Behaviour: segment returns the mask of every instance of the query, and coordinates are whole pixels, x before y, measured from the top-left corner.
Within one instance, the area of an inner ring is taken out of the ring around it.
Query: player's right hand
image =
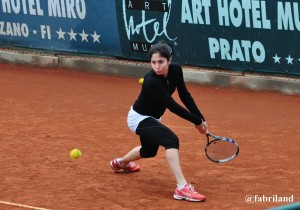
[[[200,125],[197,125],[195,126],[198,131],[202,134],[205,134],[205,136],[208,132],[209,134],[208,130],[208,126],[206,122],[207,121],[203,121]]]

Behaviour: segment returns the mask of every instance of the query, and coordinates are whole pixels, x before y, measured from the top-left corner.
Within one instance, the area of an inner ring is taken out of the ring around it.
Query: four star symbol
[[[90,35],[93,39],[93,43],[98,42],[100,45],[100,40],[101,35],[98,35],[96,31],[95,30],[93,34],[87,34],[84,30],[83,28],[82,33],[77,33],[74,32],[72,28],[71,28],[70,32],[64,32],[61,28],[58,29],[60,30],[55,32],[58,34],[58,38],[59,40],[61,39],[66,40],[65,37],[65,35],[66,33],[69,34],[69,39],[70,41],[74,40],[77,41],[76,37],[77,35],[78,34],[81,36],[81,42],[85,42],[83,41],[89,42],[88,38]]]

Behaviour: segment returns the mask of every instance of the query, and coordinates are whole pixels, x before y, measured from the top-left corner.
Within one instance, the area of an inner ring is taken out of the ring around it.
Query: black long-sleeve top
[[[151,116],[158,119],[162,116],[167,108],[172,112],[181,117],[197,125],[201,124],[205,120],[187,89],[183,77],[183,72],[181,66],[173,64],[170,64],[167,78],[163,77],[162,75],[158,75],[152,70],[145,74],[143,85],[140,94],[138,98],[133,105],[133,109],[137,112],[142,115],[146,115]],[[175,92],[176,87],[181,100],[187,109],[186,109],[180,105],[173,99],[171,95]]]

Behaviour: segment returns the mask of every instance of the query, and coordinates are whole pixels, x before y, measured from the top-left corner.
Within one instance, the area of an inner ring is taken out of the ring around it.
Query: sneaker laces
[[[119,166],[121,166],[119,159],[115,159],[114,162]]]
[[[120,162],[119,159],[115,159],[115,163],[120,167],[122,168],[126,168],[128,166],[123,167]]]
[[[122,169],[132,168],[136,166],[137,165],[133,162],[129,162],[126,166],[122,166],[122,165],[119,160],[120,159],[115,159],[115,161],[119,167],[124,168]]]
[[[186,187],[191,191],[196,194],[198,194],[198,192],[196,192],[193,185],[189,184],[186,186]]]

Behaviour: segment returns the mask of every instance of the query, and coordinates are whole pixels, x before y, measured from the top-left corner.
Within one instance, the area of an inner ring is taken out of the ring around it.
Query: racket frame
[[[212,162],[219,163],[225,163],[230,161],[236,157],[239,153],[239,147],[237,143],[232,139],[227,137],[223,137],[214,135],[212,133],[208,133],[207,135],[206,133],[207,139],[207,143],[205,147],[205,153],[208,159],[212,161]],[[229,157],[225,159],[219,160],[215,160],[210,158],[207,153],[207,149],[210,144],[217,141],[227,141],[234,144],[236,146],[237,150],[235,154],[230,157]],[[209,137],[210,139],[211,136],[213,139],[214,140],[210,141]]]

